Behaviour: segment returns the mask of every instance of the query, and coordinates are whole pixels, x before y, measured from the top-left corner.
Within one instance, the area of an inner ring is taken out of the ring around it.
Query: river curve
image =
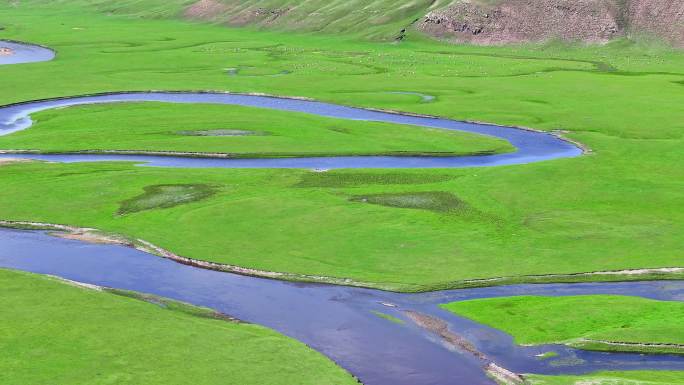
[[[208,92],[121,92],[33,101],[0,107],[0,135],[6,135],[29,128],[32,124],[29,114],[50,109],[79,105],[130,102],[198,103],[249,106],[276,110],[300,112],[334,118],[402,124],[441,129],[461,131],[500,138],[508,141],[516,148],[515,152],[491,155],[438,157],[424,156],[356,156],[228,159],[224,158],[198,158],[173,156],[94,154],[28,154],[6,153],[0,156],[6,158],[27,158],[60,162],[127,161],[141,162],[149,166],[199,168],[217,167],[230,168],[294,168],[317,169],[356,168],[442,168],[495,166],[530,163],[554,159],[580,156],[584,152],[578,146],[549,133],[510,127],[464,122],[440,118],[399,114],[338,105],[308,100],[267,96]]]

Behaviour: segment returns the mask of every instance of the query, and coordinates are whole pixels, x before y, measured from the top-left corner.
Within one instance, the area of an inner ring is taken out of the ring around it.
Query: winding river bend
[[[583,351],[557,345],[525,347],[515,345],[511,337],[499,331],[454,315],[439,308],[437,304],[466,299],[531,294],[542,295],[627,294],[663,300],[684,300],[684,281],[577,284],[521,285],[413,294],[390,293],[376,290],[328,285],[295,283],[236,275],[188,266],[122,246],[89,244],[50,236],[44,232],[0,229],[0,267],[54,275],[81,282],[153,294],[211,308],[246,321],[266,326],[303,342],[326,355],[358,377],[365,385],[494,385],[482,368],[490,360],[514,372],[554,374],[627,369],[684,369],[684,356],[606,353]],[[415,325],[404,311],[412,311],[438,318],[447,323],[450,330],[465,338],[489,359],[484,361],[443,341],[440,337]],[[403,324],[393,323],[373,313],[384,313],[404,320]],[[549,360],[540,360],[534,356],[551,350],[559,356]]]
[[[201,168],[212,167],[237,168],[298,168],[321,169],[348,168],[444,168],[506,165],[528,163],[560,158],[580,156],[583,152],[579,147],[552,134],[501,126],[462,122],[441,118],[414,116],[349,107],[307,100],[223,93],[195,92],[124,92],[26,102],[0,108],[0,135],[6,135],[29,128],[32,124],[30,114],[44,110],[79,105],[130,102],[198,103],[249,106],[276,110],[302,112],[321,116],[345,119],[404,124],[425,127],[462,131],[501,138],[508,141],[516,148],[516,152],[490,155],[443,157],[413,156],[373,156],[229,159],[223,158],[195,158],[172,156],[90,154],[4,154],[3,157],[21,157],[62,162],[108,161],[114,160],[143,162],[148,166]]]
[[[578,284],[521,285],[417,294],[402,294],[339,286],[295,283],[242,276],[183,265],[123,246],[90,244],[50,236],[46,232],[0,229],[0,267],[54,275],[80,282],[153,294],[211,308],[247,321],[266,326],[305,343],[326,355],[358,377],[365,385],[490,385],[495,383],[484,374],[483,367],[490,361],[515,372],[553,374],[628,369],[684,369],[684,357],[668,355],[646,355],[590,352],[554,345],[527,347],[516,346],[509,335],[441,310],[437,304],[466,299],[531,294],[543,295],[626,294],[664,300],[684,301],[684,281]],[[304,100],[248,95],[191,92],[177,93],[154,92],[106,94],[28,102],[0,108],[0,136],[31,127],[30,114],[41,110],[82,104],[155,101],[178,103],[206,103],[241,105],[302,112],[338,118],[387,122],[463,131],[503,138],[514,145],[518,151],[507,154],[459,157],[334,157],[267,159],[211,159],[136,155],[74,154],[69,155],[25,154],[5,154],[1,157],[40,159],[65,162],[115,160],[143,162],[147,165],[164,167],[289,168],[409,168],[490,166],[518,164],[582,155],[580,148],[553,135],[507,127],[459,122],[445,119],[401,115]],[[416,326],[406,311],[419,313],[444,321],[450,330],[464,338],[487,358],[481,358],[447,342],[438,335]],[[14,52],[28,52],[10,62],[0,59],[0,65],[49,60],[54,57],[41,50],[19,46]],[[551,360],[539,360],[534,355],[551,351],[559,354]],[[394,323],[377,316],[377,312],[400,318],[404,323]]]

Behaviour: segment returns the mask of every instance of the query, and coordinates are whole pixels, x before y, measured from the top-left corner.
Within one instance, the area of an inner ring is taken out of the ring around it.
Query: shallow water
[[[55,55],[54,51],[40,46],[20,43],[8,41],[0,40],[0,48],[9,48],[13,53],[9,55],[0,55],[0,65],[13,64],[17,64],[49,61],[54,59]]]
[[[389,94],[408,95],[416,96],[420,97],[423,103],[428,103],[433,101],[437,98],[435,96],[417,92],[405,91],[390,91]]]
[[[461,131],[496,137],[506,140],[516,147],[517,151],[507,154],[450,157],[404,156],[309,157],[305,158],[256,159],[234,159],[194,158],[171,156],[81,154],[66,155],[2,154],[4,158],[27,158],[62,162],[129,161],[142,162],[149,166],[201,168],[213,167],[236,168],[297,168],[320,169],[353,168],[442,168],[509,165],[580,156],[583,152],[580,148],[551,134],[500,126],[462,122],[446,119],[410,116],[343,106],[320,102],[262,96],[215,93],[180,92],[174,93],[153,92],[149,93],[119,93],[30,102],[0,107],[0,135],[5,135],[29,128],[32,124],[30,114],[44,110],[75,105],[148,101],[178,103],[201,103],[250,106],[278,110],[302,112],[321,116],[345,119],[394,123]]]
[[[367,289],[315,284],[294,283],[235,275],[187,266],[122,246],[87,244],[77,241],[52,237],[43,232],[0,229],[0,267],[54,275],[87,283],[153,294],[212,308],[240,319],[269,327],[305,343],[326,355],[357,376],[367,385],[475,385],[494,384],[481,369],[487,362],[446,345],[436,336],[417,327],[404,315],[403,310],[412,310],[439,317],[449,323],[451,330],[466,338],[493,361],[513,371],[524,373],[532,372],[545,374],[580,373],[597,370],[644,369],[684,369],[684,356],[649,355],[584,352],[561,346],[522,347],[514,345],[511,337],[499,331],[456,316],[439,308],[437,304],[466,299],[528,294],[549,295],[599,294],[626,294],[664,300],[684,301],[684,281],[616,283],[525,285],[459,290],[419,294],[400,294]],[[382,312],[404,320],[405,324],[398,324],[378,317],[373,311]],[[533,355],[549,351],[559,352],[559,357],[540,361]],[[557,365],[570,360],[574,365]],[[382,303],[391,303],[398,307],[388,307]]]

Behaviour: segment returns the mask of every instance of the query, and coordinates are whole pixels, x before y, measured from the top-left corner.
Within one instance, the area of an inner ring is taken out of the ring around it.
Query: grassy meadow
[[[229,28],[242,23],[231,16],[265,4],[271,8],[289,7],[291,0],[250,0],[212,15],[182,16],[193,0],[26,0],[0,2],[0,39],[25,41],[52,47],[58,54],[52,62],[0,66],[0,105],[37,99],[117,91],[224,91],[306,97],[329,102],[556,131],[591,148],[591,154],[577,158],[494,168],[407,170],[340,170],[317,174],[308,170],[151,169],[128,163],[58,164],[39,162],[0,163],[0,219],[57,223],[98,229],[148,241],[186,257],[265,270],[353,279],[371,286],[405,291],[455,287],[467,280],[506,277],[515,282],[534,281],[547,274],[684,266],[684,54],[650,41],[616,41],[601,47],[557,43],[502,47],[453,46],[429,40],[410,29],[401,44],[393,41],[418,16],[447,2],[416,1],[402,8],[390,1],[330,0],[320,17],[304,19],[321,4],[312,1],[271,26],[267,18],[249,21],[251,27]],[[350,384],[356,381],[331,362],[302,345],[259,326],[210,319],[208,311],[166,301],[164,307],[109,292],[86,290],[42,277],[0,269],[0,384],[200,383],[205,384]],[[492,138],[406,126],[320,118],[302,114],[229,106],[138,103],[74,107],[37,113],[33,128],[0,138],[0,149],[26,149],[54,152],[121,150],[219,153],[239,157],[393,154],[449,155],[511,151],[510,145]],[[522,297],[458,302],[447,308],[510,333],[521,343],[561,342],[588,349],[609,349],[594,341],[684,344],[682,304],[616,296],[557,297]],[[682,374],[674,372],[623,372],[575,376],[528,376],[534,385],[680,385]],[[393,323],[397,320],[385,314],[375,313]]]
[[[253,384],[313,385],[324,384],[358,384],[355,379],[321,355],[300,343],[260,326],[216,319],[211,311],[164,300],[156,300],[150,303],[124,295],[72,286],[52,278],[0,269],[0,286],[4,289],[0,301],[0,382],[9,385],[47,384],[94,385],[117,384]]]
[[[300,96],[338,103],[561,131],[594,150],[590,156],[525,165],[461,170],[346,170],[316,175],[304,170],[195,170],[147,169],[124,164],[72,165],[4,165],[0,174],[4,189],[0,201],[0,219],[55,222],[96,228],[150,241],[184,256],[267,270],[348,278],[403,290],[453,286],[464,280],[504,276],[525,282],[532,275],[682,266],[684,166],[682,129],[684,124],[684,54],[658,46],[622,41],[597,48],[556,44],[492,48],[448,45],[413,37],[400,44],[373,43],[342,36],[268,32],[145,17],[144,21],[112,13],[92,13],[69,2],[33,1],[0,5],[0,38],[36,42],[58,50],[53,62],[0,67],[0,103],[109,91],[136,90],[214,90]],[[236,152],[244,154],[342,152],[443,151],[445,133],[422,134],[422,129],[391,127],[388,132],[402,133],[390,139],[365,123],[344,123],[355,135],[348,137],[319,129],[331,123],[303,116],[268,113],[264,117],[280,116],[278,128],[256,115],[240,126],[209,123],[205,108],[218,116],[246,117],[238,109],[201,106],[174,116],[166,106],[144,105],[87,107],[43,112],[35,128],[0,139],[3,148],[24,147],[55,151],[99,146]],[[120,215],[121,204],[155,186],[178,185],[211,185],[215,193],[201,200]],[[449,152],[499,148],[500,144],[460,135],[449,141]],[[279,129],[282,135],[210,136],[218,130],[267,131]],[[307,128],[298,133],[289,122],[306,122]],[[178,131],[207,131],[200,135],[168,135]],[[415,92],[436,97],[430,103],[417,95],[394,92]],[[68,143],[57,138],[61,133],[70,134]],[[96,118],[98,114],[119,120],[112,122]]]
[[[510,144],[501,139],[466,133],[403,125],[327,118],[306,114],[237,106],[172,104],[166,103],[124,103],[126,104],[76,106],[64,109],[46,111],[32,115],[35,126],[11,135],[0,137],[0,149],[39,150],[43,152],[61,152],[122,150],[137,151],[165,151],[227,154],[236,157],[270,157],[333,155],[429,155],[442,156],[505,152],[515,150]]]
[[[614,351],[625,351],[649,353],[675,353],[684,354],[684,330],[681,326],[684,322],[684,302],[657,301],[638,297],[598,295],[560,297],[526,296],[481,299],[457,302],[442,306],[448,310],[513,335],[517,344],[541,344],[560,343],[583,349]],[[625,343],[621,345],[612,345],[611,343]]]
[[[573,376],[548,376],[530,375],[526,377],[530,385],[679,385],[684,384],[684,378],[681,372],[653,371],[627,371],[625,372],[603,372],[589,375]]]

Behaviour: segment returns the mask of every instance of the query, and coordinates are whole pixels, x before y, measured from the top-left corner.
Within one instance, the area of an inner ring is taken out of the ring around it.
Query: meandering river
[[[552,134],[509,127],[463,122],[440,118],[413,116],[363,109],[307,100],[263,96],[222,93],[188,92],[124,92],[27,102],[0,107],[0,135],[6,135],[29,128],[32,124],[29,114],[49,109],[79,105],[130,102],[198,103],[249,106],[277,110],[301,112],[334,118],[404,124],[425,127],[461,131],[500,138],[508,141],[516,148],[516,152],[491,155],[440,157],[418,156],[370,156],[230,159],[222,158],[199,158],[172,156],[94,154],[43,155],[35,154],[4,154],[3,157],[22,157],[63,162],[108,161],[114,160],[142,162],[150,166],[179,167],[272,168],[298,168],[321,169],[346,168],[439,168],[495,166],[528,163],[553,159],[579,156],[583,153],[579,147]]]
[[[51,236],[44,232],[0,229],[0,267],[54,275],[81,282],[153,294],[211,308],[246,321],[266,326],[305,343],[334,360],[368,385],[489,385],[495,383],[484,374],[483,367],[491,361],[514,372],[552,374],[629,369],[684,369],[684,357],[671,355],[649,355],[591,352],[555,345],[524,347],[515,345],[511,337],[502,332],[462,318],[440,309],[437,304],[466,299],[519,295],[626,294],[664,300],[684,301],[684,281],[576,284],[520,285],[414,294],[400,294],[360,288],[276,281],[207,270],[184,265],[123,246],[90,244]],[[461,122],[438,118],[410,116],[335,105],[307,100],[215,93],[155,93],[108,94],[29,102],[0,108],[0,136],[31,127],[30,113],[48,109],[81,104],[150,101],[241,105],[300,112],[345,119],[377,121],[464,131],[506,139],[516,147],[516,152],[506,154],[456,157],[382,157],[378,156],[265,159],[219,159],[134,155],[78,154],[65,155],[5,154],[0,157],[43,159],[63,162],[121,160],[145,162],[149,166],[177,167],[364,168],[411,168],[491,166],[526,163],[581,155],[582,151],[575,145],[549,134],[513,128]],[[443,320],[451,331],[459,335],[487,358],[481,358],[449,343],[438,335],[417,326],[407,315],[408,310]],[[54,57],[30,45],[13,47],[23,58],[8,62],[0,58],[0,65],[49,60]],[[541,361],[535,355],[553,351],[559,356]],[[401,319],[403,323],[391,322],[376,314],[383,313]]]

